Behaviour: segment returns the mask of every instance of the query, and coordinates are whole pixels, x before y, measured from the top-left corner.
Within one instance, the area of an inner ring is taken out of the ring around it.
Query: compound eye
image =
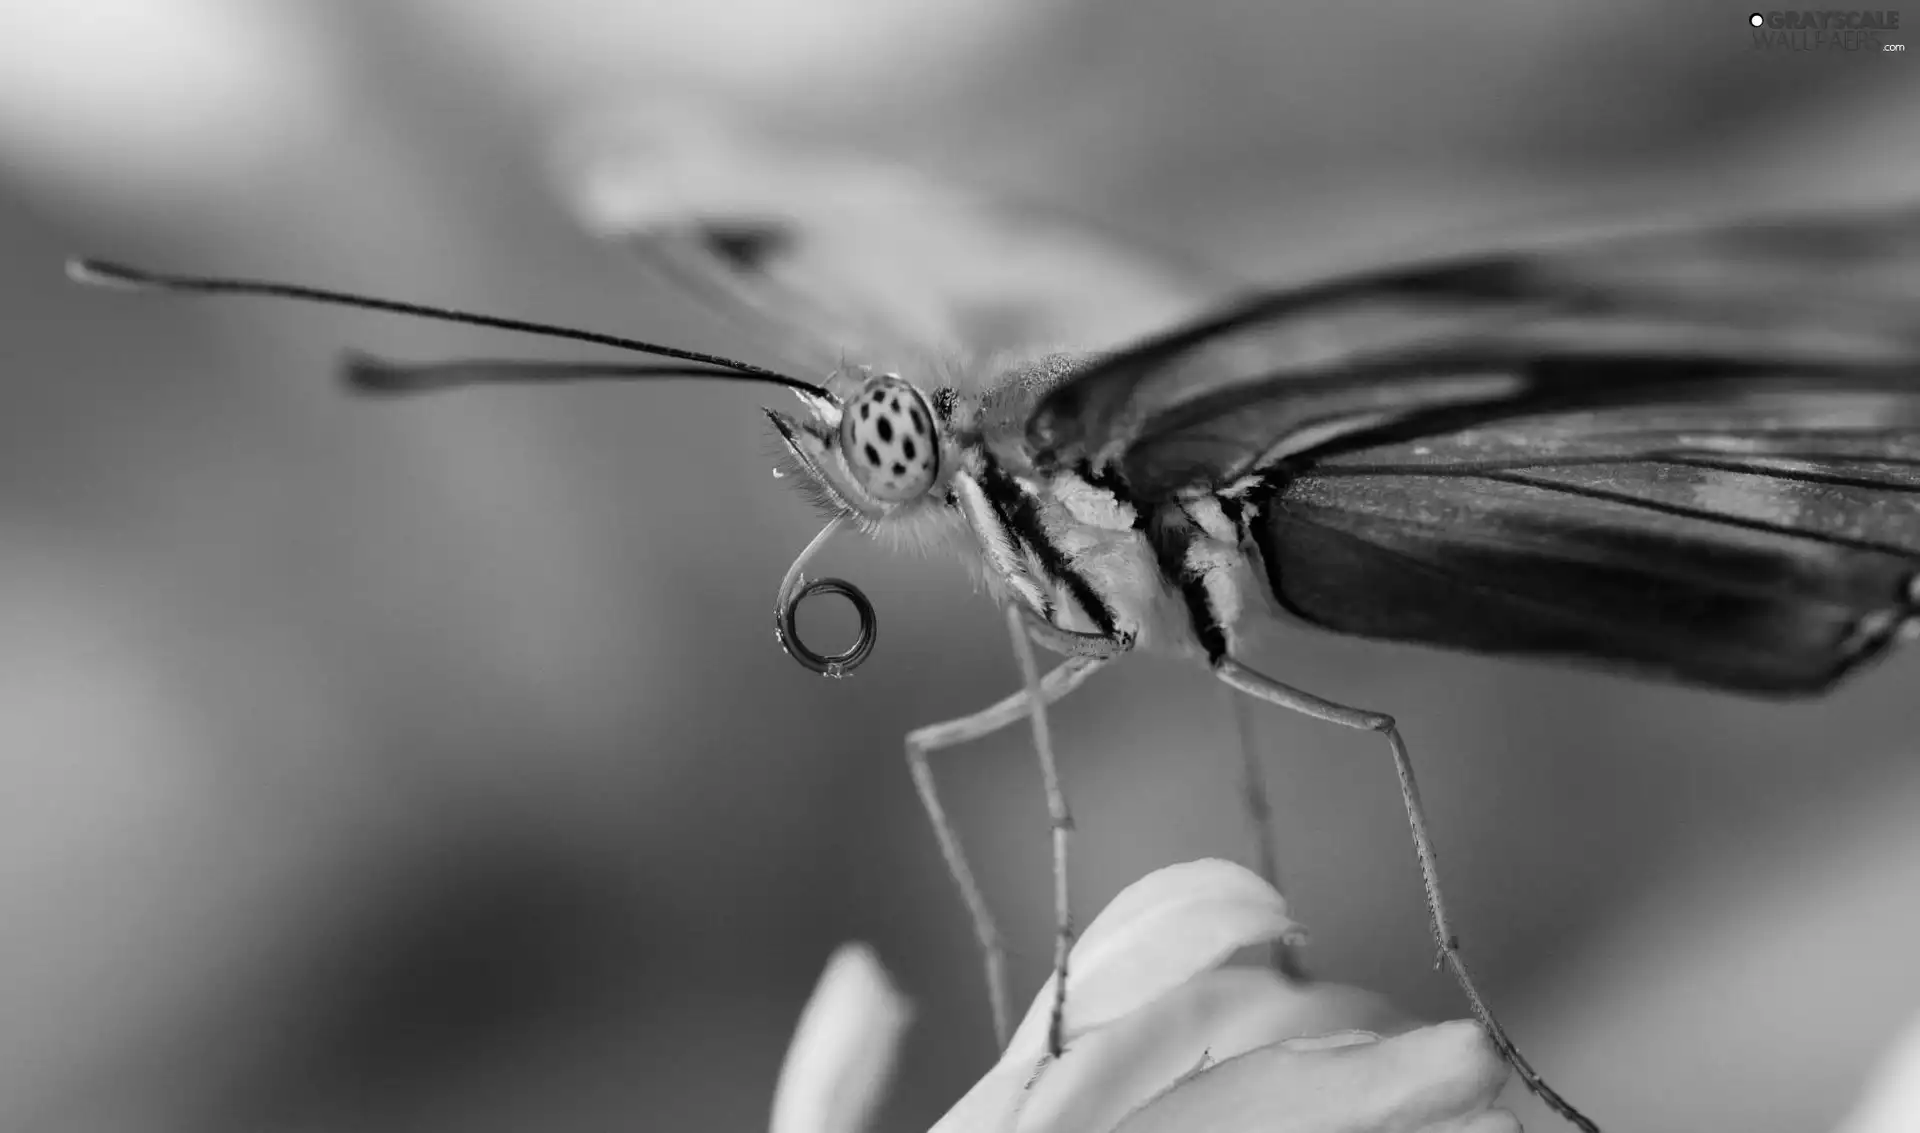
[[[917,389],[899,378],[888,376],[871,381],[845,405],[841,428],[841,447],[846,460],[863,489],[873,498],[890,504],[921,497],[932,487],[938,472],[939,448],[931,413]]]

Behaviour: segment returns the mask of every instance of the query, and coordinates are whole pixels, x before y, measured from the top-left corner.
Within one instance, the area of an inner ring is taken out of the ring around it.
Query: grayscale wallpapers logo
[[[1892,10],[1828,10],[1776,10],[1752,13],[1748,18],[1752,33],[1752,45],[1755,50],[1872,52],[1887,53],[1905,52],[1905,45],[1898,41],[1902,13]]]

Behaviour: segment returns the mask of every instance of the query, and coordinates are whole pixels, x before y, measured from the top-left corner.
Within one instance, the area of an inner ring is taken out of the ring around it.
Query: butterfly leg
[[[1392,716],[1341,705],[1268,678],[1225,655],[1214,663],[1215,674],[1230,687],[1254,697],[1328,723],[1382,734],[1390,748],[1422,876],[1432,931],[1439,949],[1439,961],[1450,969],[1477,1019],[1529,1089],[1583,1131],[1598,1133],[1597,1127],[1568,1103],[1539,1076],[1509,1038],[1485,1002],[1466,967],[1457,938],[1450,926],[1440,884],[1437,863],[1407,749]]]
[[[1040,621],[1025,607],[1017,603],[1007,607],[1007,624],[1028,701],[1034,747],[1044,786],[1051,835],[1055,925],[1053,968],[1055,994],[1049,1021],[1048,1050],[1056,1058],[1062,1051],[1069,956],[1074,934],[1069,888],[1068,843],[1073,824],[1053,751],[1038,666],[1028,634],[1030,621]]]
[[[1272,811],[1258,744],[1252,702],[1229,686],[1222,683],[1221,690],[1228,711],[1235,721],[1240,758],[1240,782],[1243,806],[1254,844],[1254,864],[1261,877],[1278,892],[1285,893],[1279,874],[1278,853],[1273,834]],[[1305,980],[1309,975],[1297,945],[1286,940],[1277,940],[1270,946],[1269,957],[1272,967],[1290,979]]]
[[[906,737],[906,755],[913,780],[945,861],[967,907],[984,960],[985,973],[997,1041],[1003,1049],[1011,1034],[1005,968],[1005,953],[997,925],[972,872],[956,832],[939,797],[929,758],[933,752],[976,740],[1033,715],[1032,708],[1054,702],[1069,694],[1106,663],[1103,657],[1074,655],[1042,677],[1028,678],[1020,691],[970,716],[917,728]],[[1045,729],[1044,714],[1035,717],[1036,737]],[[1023,661],[1023,678],[1031,666]],[[1063,889],[1056,880],[1056,899]]]
[[[1061,784],[1046,717],[1046,698],[1037,695],[1038,672],[1029,638],[1070,657],[1108,660],[1133,647],[1133,634],[1118,630],[1112,636],[1084,633],[1061,628],[1018,601],[1008,606],[1008,620],[1015,653],[1030,697],[1035,749],[1045,787],[1052,834],[1055,926],[1055,950],[1053,970],[1054,999],[1049,1018],[1048,1051],[1055,1058],[1062,1054],[1069,957],[1074,937],[1067,857],[1068,841],[1074,825]]]
[[[1234,690],[1327,723],[1382,734],[1390,748],[1419,864],[1439,965],[1449,967],[1482,1028],[1527,1087],[1564,1118],[1586,1133],[1598,1133],[1598,1127],[1553,1090],[1526,1061],[1489,1009],[1467,969],[1445,908],[1436,859],[1407,749],[1391,716],[1335,703],[1267,677],[1240,662],[1238,636],[1232,628],[1248,607],[1237,549],[1230,540],[1233,533],[1218,513],[1196,504],[1157,513],[1149,529],[1165,575],[1176,582],[1188,612],[1191,629],[1217,677]]]

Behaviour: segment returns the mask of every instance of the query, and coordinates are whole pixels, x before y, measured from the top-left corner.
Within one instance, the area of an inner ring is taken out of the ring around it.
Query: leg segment
[[[1256,734],[1251,701],[1223,683],[1221,690],[1235,723],[1240,757],[1240,782],[1243,806],[1253,840],[1255,866],[1262,878],[1278,892],[1285,893],[1279,874],[1277,847],[1273,835],[1272,812]],[[1269,948],[1269,960],[1274,969],[1291,979],[1304,980],[1310,978],[1298,947],[1285,940],[1277,940]]]
[[[1391,716],[1337,704],[1281,683],[1252,670],[1226,655],[1214,663],[1215,673],[1228,685],[1245,694],[1325,722],[1382,734],[1388,742],[1395,767],[1423,881],[1432,931],[1439,949],[1438,962],[1449,968],[1469,1003],[1472,1012],[1527,1087],[1561,1115],[1586,1133],[1598,1133],[1597,1126],[1571,1106],[1538,1075],[1513,1043],[1485,1003],[1469,973],[1448,920],[1435,857],[1407,748]]]
[[[1010,1037],[1003,945],[935,790],[926,756],[931,750],[980,737],[1030,713],[1052,824],[1056,924],[1055,973],[1060,977],[1049,1039],[1053,1053],[1059,1053],[1067,954],[1072,936],[1066,872],[1066,849],[1071,824],[1052,751],[1044,710],[1107,660],[1132,647],[1133,635],[1120,631],[1089,582],[1075,571],[1048,539],[1030,494],[985,455],[978,470],[956,472],[951,482],[951,498],[976,536],[988,566],[1008,590],[1007,620],[1024,683],[1023,691],[969,718],[914,731],[907,739],[908,761],[950,870],[970,910],[983,951],[997,1038],[1002,1049]],[[1062,629],[1053,622],[1050,596],[1028,567],[1035,566],[1075,594],[1104,632],[1091,634]],[[1043,679],[1038,676],[1029,638],[1070,659]]]
[[[1011,1035],[1005,969],[1005,953],[996,924],[967,861],[961,843],[940,800],[928,756],[933,752],[983,738],[1028,716],[1033,702],[1026,688],[972,715],[916,729],[905,738],[908,767],[948,868],[967,906],[982,954],[998,1046],[1003,1048]],[[1099,657],[1072,657],[1037,681],[1041,703],[1053,703],[1066,696],[1106,663]]]
[[[1053,968],[1055,992],[1048,1032],[1048,1051],[1056,1059],[1062,1053],[1068,960],[1073,939],[1067,854],[1073,823],[1053,752],[1038,668],[1019,605],[1007,609],[1007,623],[1028,699],[1035,749],[1045,788],[1051,830],[1055,925],[1055,945]]]
[[[1386,737],[1395,766],[1420,869],[1439,963],[1451,969],[1477,1020],[1527,1087],[1567,1120],[1588,1133],[1598,1133],[1597,1127],[1550,1088],[1519,1052],[1491,1012],[1469,974],[1447,917],[1434,854],[1407,749],[1391,716],[1334,703],[1266,677],[1240,663],[1232,627],[1245,610],[1244,529],[1237,530],[1218,503],[1198,499],[1155,511],[1147,527],[1164,577],[1177,584],[1188,611],[1192,631],[1218,677],[1230,687],[1264,701],[1338,726],[1377,732]]]

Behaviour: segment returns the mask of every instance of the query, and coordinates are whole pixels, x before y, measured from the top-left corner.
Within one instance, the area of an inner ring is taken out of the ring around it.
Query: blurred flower
[[[84,5],[0,0],[0,163],[55,192],[63,209],[74,207],[75,197],[123,208],[149,207],[173,220],[178,208],[197,209],[209,192],[243,181],[258,195],[256,179],[303,154],[343,93],[318,19],[303,0],[90,0]]]
[[[1000,1060],[935,1126],[935,1133],[1043,1133],[1288,1131],[1518,1133],[1517,1119],[1491,1107],[1509,1072],[1477,1025],[1463,1021],[1410,1029],[1384,1001],[1368,992],[1336,985],[1292,983],[1270,971],[1220,967],[1241,948],[1299,934],[1279,893],[1246,869],[1221,860],[1204,860],[1161,869],[1121,892],[1079,939],[1070,957],[1064,1056],[1054,1060],[1044,1050],[1054,982],[1043,987]],[[802,1018],[776,1089],[772,1133],[860,1133],[878,1108],[908,1011],[870,950],[851,944],[834,955]]]
[[[872,950],[863,944],[846,944],[833,954],[800,1020],[782,1068],[770,1125],[771,1133],[853,1133],[866,1127],[884,1093],[910,1013],[906,1000],[895,990]]]
[[[705,89],[760,95],[778,104],[871,100],[884,91],[907,97],[954,71],[965,75],[981,66],[975,59],[996,49],[1004,53],[1014,38],[1065,6],[1033,0],[820,0],[801,5],[779,0],[656,0],[643,4],[601,0],[411,0],[409,6],[431,23],[437,33],[473,52],[503,82],[562,99],[585,92]]]
[[[1920,1018],[1916,1018],[1899,1038],[1868,1086],[1866,1098],[1839,1126],[1835,1133],[1909,1133],[1920,1128]]]

